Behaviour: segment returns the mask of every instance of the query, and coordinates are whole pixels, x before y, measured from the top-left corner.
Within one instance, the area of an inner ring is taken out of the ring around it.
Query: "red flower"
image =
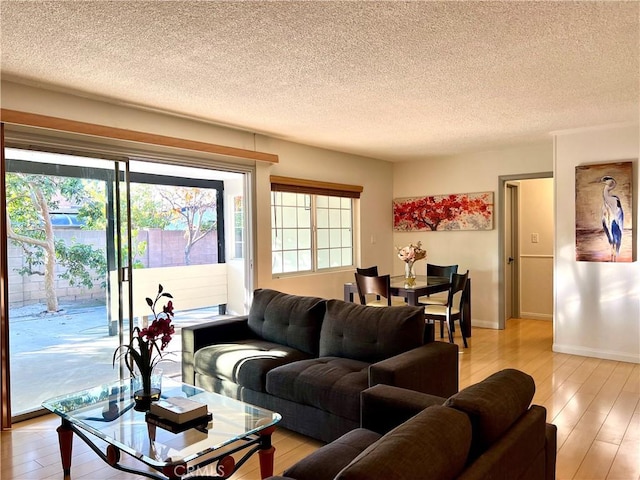
[[[162,358],[162,351],[166,348],[175,332],[175,328],[171,323],[173,315],[173,304],[171,300],[162,308],[162,312],[156,314],[156,305],[161,297],[173,298],[171,294],[163,292],[163,288],[160,284],[155,300],[146,297],[146,302],[151,308],[154,318],[150,325],[142,329],[134,328],[130,344],[118,347],[114,353],[113,361],[114,367],[117,357],[124,355],[127,360],[126,364],[133,376],[137,375],[131,363],[135,363],[138,368],[138,372],[142,377],[146,392],[153,368]],[[158,354],[153,354],[155,349]]]
[[[162,338],[161,350],[165,350],[163,349],[167,346],[171,339],[172,338],[170,334],[164,334]],[[173,328],[172,326],[172,332],[170,333],[173,333]]]

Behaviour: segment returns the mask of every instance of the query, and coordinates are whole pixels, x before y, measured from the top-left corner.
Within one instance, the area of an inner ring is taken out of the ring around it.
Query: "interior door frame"
[[[520,236],[519,232],[520,228],[519,222],[520,188],[520,183],[515,181],[505,182],[505,201],[504,205],[505,211],[505,232],[504,236],[505,244],[505,265],[504,269],[505,279],[505,321],[509,318],[514,317],[519,318],[520,314],[520,253],[519,248]],[[510,303],[511,312],[507,307]]]
[[[499,238],[498,253],[499,262],[498,269],[499,276],[498,285],[498,295],[499,299],[498,310],[498,328],[502,330],[506,328],[506,308],[505,303],[507,294],[505,291],[505,276],[506,248],[505,244],[506,230],[506,223],[505,219],[506,213],[505,201],[506,195],[505,191],[509,182],[524,180],[548,178],[553,178],[553,171],[539,172],[498,176],[498,204],[501,208],[498,208],[498,240]]]

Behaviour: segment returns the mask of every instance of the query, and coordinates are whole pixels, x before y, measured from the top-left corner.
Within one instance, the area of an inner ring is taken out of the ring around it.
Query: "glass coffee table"
[[[145,413],[134,410],[133,387],[130,379],[110,383],[43,401],[43,406],[61,417],[62,423],[58,432],[64,475],[70,475],[72,446],[74,433],[86,443],[107,463],[116,469],[156,479],[178,479],[184,476],[201,476],[227,478],[252,455],[258,451],[262,479],[273,475],[274,449],[271,444],[271,436],[281,418],[280,414],[276,413],[164,377],[162,381],[162,398],[181,396],[207,404],[212,417],[212,421],[179,433],[172,433],[145,420]],[[148,467],[139,469],[120,463],[122,451]],[[240,452],[242,456],[237,462],[232,455]]]

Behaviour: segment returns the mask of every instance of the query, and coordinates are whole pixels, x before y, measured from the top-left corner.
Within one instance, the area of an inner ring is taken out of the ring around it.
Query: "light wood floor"
[[[557,480],[640,480],[640,365],[582,357],[552,352],[552,322],[529,320],[510,320],[505,331],[474,329],[469,349],[460,349],[460,388],[479,382],[493,372],[506,368],[516,368],[531,374],[537,383],[534,402],[547,408],[548,420],[558,426]],[[14,425],[13,430],[1,433],[1,478],[18,480],[63,479],[55,428],[60,424],[58,418],[50,415]],[[129,479],[138,478],[113,469],[101,460],[77,438],[74,442],[71,479]],[[279,473],[320,446],[320,443],[280,428],[273,437],[276,450],[275,472]],[[234,480],[252,480],[260,478],[257,458],[252,458],[233,476]]]

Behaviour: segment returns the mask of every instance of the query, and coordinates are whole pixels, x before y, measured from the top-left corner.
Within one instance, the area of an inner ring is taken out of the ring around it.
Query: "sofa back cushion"
[[[336,480],[402,480],[431,479],[448,480],[456,478],[464,469],[471,441],[471,425],[467,416],[456,410],[440,406],[431,406],[419,413],[385,435],[362,452],[336,476]]]
[[[291,347],[312,355],[317,356],[319,349],[319,338],[321,326],[325,312],[326,301],[321,298],[292,295],[268,289],[259,289],[254,292],[254,296],[248,318],[248,326],[259,337],[269,341]]]
[[[535,383],[532,377],[521,371],[513,369],[505,369],[489,376],[484,380],[468,387],[447,399],[444,405],[461,411],[467,414],[471,422],[473,431],[471,451],[469,460],[472,461],[485,451],[509,429],[528,409],[535,393]]]
[[[320,336],[320,357],[331,356],[348,358],[373,363],[394,356],[422,345],[425,325],[423,308],[406,306],[390,307],[372,307],[335,300],[328,300]]]

